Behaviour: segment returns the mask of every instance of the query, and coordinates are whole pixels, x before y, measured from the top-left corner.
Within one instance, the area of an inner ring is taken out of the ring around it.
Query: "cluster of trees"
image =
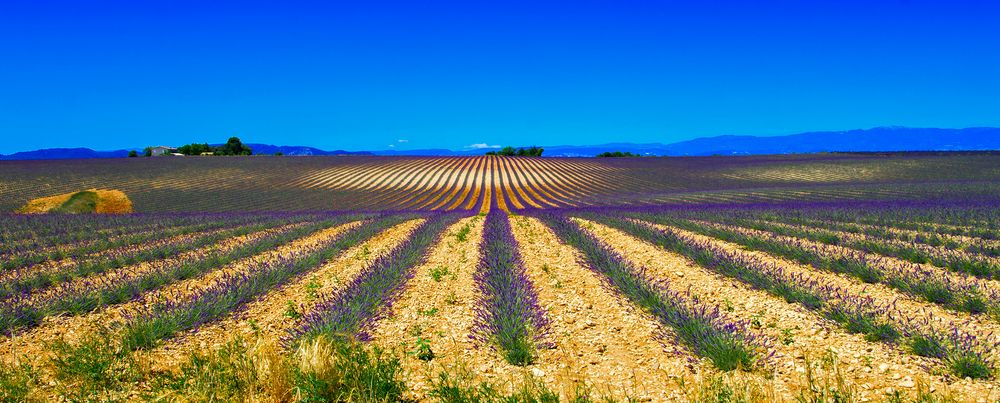
[[[514,147],[508,146],[498,151],[491,151],[486,153],[486,155],[509,156],[520,156],[539,157],[543,154],[544,149],[540,147],[533,146],[526,148],[520,147],[515,149]]]
[[[232,137],[224,144],[217,147],[213,147],[206,143],[194,143],[185,145],[177,148],[176,152],[184,155],[193,156],[201,155],[208,153],[218,156],[246,156],[254,154],[251,148],[243,144],[241,140],[237,137]],[[147,147],[144,151],[144,155],[148,157],[152,155],[152,147]],[[135,151],[130,151],[128,157],[137,157],[138,153]]]
[[[206,143],[199,144],[195,143],[182,146],[178,148],[178,152],[185,155],[201,155],[205,153],[211,153],[218,156],[241,156],[252,155],[253,153],[251,148],[243,144],[241,140],[237,137],[230,137],[226,143],[220,146],[216,147],[211,146]]]
[[[613,151],[615,152],[603,152],[595,156],[598,158],[609,158],[630,157],[642,157],[642,155],[629,152]]]

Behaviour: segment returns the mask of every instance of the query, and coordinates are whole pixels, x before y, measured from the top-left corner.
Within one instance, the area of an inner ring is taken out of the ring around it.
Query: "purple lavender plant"
[[[507,213],[494,208],[486,217],[482,242],[480,249],[480,260],[475,276],[479,297],[475,310],[474,338],[481,343],[493,343],[502,350],[506,360],[513,365],[528,365],[534,360],[536,346],[546,334],[549,324],[544,312],[539,306],[533,284],[527,276],[518,251],[518,244],[512,233]]]

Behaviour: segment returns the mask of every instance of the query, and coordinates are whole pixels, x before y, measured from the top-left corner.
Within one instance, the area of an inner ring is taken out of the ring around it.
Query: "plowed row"
[[[712,204],[847,200],[996,199],[1000,193],[1000,156],[994,155],[840,155],[653,158],[424,157],[360,157],[146,158],[95,160],[0,161],[0,211],[13,211],[32,199],[93,188],[122,190],[130,197],[137,212],[364,211],[382,210],[479,211],[492,205],[495,197],[498,207],[507,211],[571,207],[682,204]]]
[[[915,296],[880,282],[873,283],[690,230],[699,225],[760,233],[737,224],[784,222],[805,228],[807,218],[710,211],[566,210],[557,217],[567,217],[579,233],[592,237],[649,281],[666,296],[711,309],[728,332],[745,332],[761,348],[751,367],[722,370],[693,340],[680,338],[676,322],[663,321],[661,313],[642,308],[581,249],[565,242],[551,224],[552,212],[510,217],[510,228],[527,276],[549,326],[528,365],[512,365],[490,341],[477,336],[474,320],[482,296],[475,284],[485,216],[436,214],[404,215],[311,215],[245,218],[232,228],[253,227],[174,256],[149,255],[124,266],[52,279],[58,283],[0,300],[13,306],[51,300],[52,294],[83,295],[156,272],[166,272],[212,258],[221,263],[183,276],[166,276],[129,299],[111,300],[92,294],[94,305],[86,310],[47,311],[38,323],[18,322],[0,340],[0,392],[13,396],[9,385],[22,374],[30,399],[295,400],[314,392],[289,373],[317,371],[317,347],[309,337],[337,328],[329,337],[361,341],[362,348],[380,347],[399,360],[398,380],[405,389],[392,399],[442,400],[442,379],[461,379],[470,390],[485,381],[505,395],[531,384],[568,400],[577,395],[646,401],[698,401],[720,384],[747,398],[786,401],[817,399],[817,393],[836,393],[848,402],[947,395],[959,401],[994,401],[1000,398],[1000,383],[996,382],[1000,320],[995,312],[971,313]],[[938,328],[973,334],[990,372],[984,377],[958,377],[945,359],[918,355],[901,342],[880,341],[845,327],[800,302],[793,301],[619,226],[628,222],[673,234],[740,259],[759,262],[810,284],[838,287],[840,298],[852,293],[869,298],[873,306],[891,306],[896,319],[925,320]],[[310,186],[374,186],[410,194],[414,204],[436,205],[458,188],[447,184],[480,180],[478,196],[465,195],[462,204],[501,193],[495,204],[550,200],[533,196],[543,182],[522,181],[524,194],[495,185],[509,172],[498,158],[460,160],[455,167],[402,179],[387,174],[383,184],[361,185],[350,174],[312,177]],[[956,232],[987,215],[918,217],[901,229],[867,222],[867,227],[886,229],[879,234],[923,234],[921,225],[953,226]],[[219,351],[245,355],[251,364],[240,366],[240,386],[232,390],[220,387]],[[72,358],[84,354],[101,360],[103,348],[114,351],[100,379],[76,372]],[[981,232],[950,237],[966,243],[926,247],[942,253],[968,245],[995,245],[985,224]],[[408,185],[411,181],[441,184],[421,202]],[[474,178],[444,179],[462,170],[460,163],[483,164]],[[924,262],[925,269],[969,282],[975,278]],[[901,267],[909,263],[863,250],[868,261],[882,260]],[[91,252],[87,259],[98,260],[130,245]],[[3,273],[5,283],[30,270],[23,267]],[[995,279],[983,279],[981,292],[999,291]],[[966,249],[962,253],[992,259],[990,250]],[[244,246],[277,238],[265,248],[244,250]],[[70,269],[52,264],[47,273]],[[136,224],[135,233],[144,234],[148,226]],[[140,333],[145,344],[131,344]],[[148,322],[165,328],[149,329]]]

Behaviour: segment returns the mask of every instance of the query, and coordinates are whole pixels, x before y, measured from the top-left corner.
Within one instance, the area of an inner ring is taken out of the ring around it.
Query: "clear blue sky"
[[[612,141],[667,142],[718,134],[772,135],[815,130],[835,130],[890,125],[947,127],[1000,126],[1000,7],[989,1],[819,1],[731,2],[724,1],[410,2],[340,1],[306,3],[186,1],[39,1],[3,1],[0,15],[0,153],[48,147],[82,146],[103,149],[197,141],[220,142],[235,134],[247,141],[337,149],[461,148],[473,144],[592,144]]]

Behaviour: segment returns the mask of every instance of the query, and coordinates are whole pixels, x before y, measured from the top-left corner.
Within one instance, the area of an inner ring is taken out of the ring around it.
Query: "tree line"
[[[519,156],[540,157],[544,151],[542,147],[533,146],[526,148],[520,147],[515,149],[513,146],[507,146],[498,151],[491,151],[486,153],[486,155],[503,156]]]
[[[253,155],[252,149],[244,144],[238,137],[230,137],[226,143],[219,146],[211,146],[206,143],[192,143],[176,148],[176,153],[182,154],[188,156],[194,156],[203,155],[207,153],[216,156],[246,156]],[[143,154],[148,157],[152,155],[152,147],[146,147]],[[139,154],[135,151],[129,151],[129,157],[137,157]]]

